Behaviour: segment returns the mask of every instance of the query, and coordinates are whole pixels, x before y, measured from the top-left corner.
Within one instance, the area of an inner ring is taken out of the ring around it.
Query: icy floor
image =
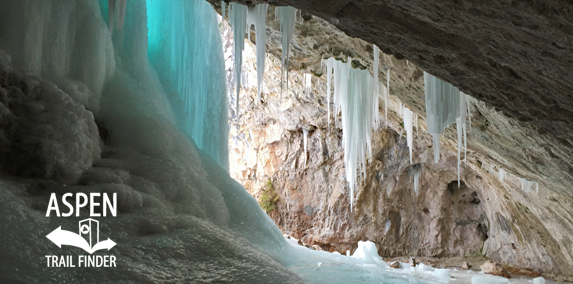
[[[489,275],[479,272],[470,270],[466,271],[454,269],[437,269],[421,264],[414,268],[408,263],[401,263],[403,268],[399,269],[390,268],[375,252],[375,245],[370,242],[361,242],[356,252],[351,257],[338,254],[311,250],[298,244],[297,240],[291,237],[287,241],[301,257],[297,263],[287,267],[309,283],[387,283],[391,284],[408,283],[451,283],[494,284],[510,283],[521,284],[531,283],[535,284],[552,283],[557,283],[549,280],[539,281],[529,277],[517,276],[511,279]]]

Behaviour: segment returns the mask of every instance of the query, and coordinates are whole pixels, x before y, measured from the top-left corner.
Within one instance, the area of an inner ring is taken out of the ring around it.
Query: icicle
[[[275,8],[275,21],[280,22],[280,15],[279,17],[280,12],[279,8],[281,7],[277,6]]]
[[[441,80],[428,73],[424,72],[425,93],[427,124],[428,131],[433,137],[434,159],[435,164],[439,161],[439,135],[443,133],[445,128],[449,125],[455,123],[458,125],[458,152],[461,147],[462,137],[462,124],[465,123],[465,115],[466,109],[465,96],[462,96],[457,88],[448,83]],[[459,153],[458,158],[459,161]]]
[[[123,30],[124,20],[125,20],[127,0],[108,0],[108,13],[109,29],[112,36],[115,28],[121,31]]]
[[[343,140],[346,176],[350,189],[350,198],[351,212],[353,208],[354,189],[356,185],[358,171],[363,176],[365,176],[366,164],[367,159],[372,157],[371,146],[372,130],[375,124],[375,115],[372,107],[373,101],[378,98],[374,94],[374,83],[373,78],[369,71],[350,68],[352,59],[348,58],[347,63],[337,61],[333,61],[334,77],[334,99],[335,115],[341,113],[342,126],[344,135]]]
[[[375,113],[375,123],[374,127],[377,128],[379,124],[379,102],[378,97],[380,92],[379,87],[379,50],[378,46],[374,45],[373,46],[373,55],[374,59],[373,66],[373,76],[374,88],[373,92],[376,99],[374,99],[373,110],[374,115]]]
[[[439,138],[439,134],[432,134],[433,149],[434,155],[434,163],[438,163],[439,162],[440,154],[440,147]]]
[[[116,0],[108,0],[108,15],[109,27],[111,35],[113,36],[115,17],[115,12]]]
[[[123,31],[124,22],[125,20],[126,10],[127,0],[117,0],[118,5],[117,10],[118,8],[117,15],[117,29],[121,31]]]
[[[417,197],[419,193],[419,180],[421,176],[422,171],[422,167],[421,164],[414,164],[408,171],[410,176],[410,180],[411,182],[413,178],[414,188],[414,190],[416,194]]]
[[[222,1],[221,0],[221,5],[222,17],[222,21],[224,21],[226,16],[226,2]]]
[[[414,114],[414,125],[416,129],[416,135],[420,134],[419,133],[418,120],[418,115],[416,114]]]
[[[281,56],[282,68],[283,75],[286,70],[286,78],[287,90],[288,88],[288,79],[289,57],[289,51],[290,45],[294,31],[296,18],[297,9],[289,6],[279,7],[274,11],[279,15],[280,28],[282,36],[282,52]],[[281,79],[284,77],[281,73]]]
[[[500,182],[504,182],[505,177],[506,175],[506,171],[501,168],[499,170],[499,174],[498,178]]]
[[[332,72],[334,60],[333,58],[330,58],[325,61],[327,72],[326,70],[327,82],[327,110],[328,114],[327,119],[328,129],[331,129],[329,128],[330,118],[330,104],[331,92],[332,76]]]
[[[460,185],[460,155],[462,140],[462,123],[463,123],[459,117],[456,119],[457,139],[457,165],[458,187],[459,189]]]
[[[247,18],[247,6],[233,2],[229,4],[230,6],[229,16],[233,33],[234,56],[236,83],[236,117],[238,118],[240,113],[239,104],[239,98],[241,83],[242,54],[244,46],[244,40],[246,28]]]
[[[385,223],[385,233],[388,232],[391,227],[391,221],[388,217]]]
[[[467,162],[467,136],[466,125],[464,122],[462,125],[463,129],[463,133],[464,147],[464,162],[468,163]]]
[[[403,108],[403,115],[404,127],[406,131],[407,139],[407,145],[409,148],[410,160],[411,165],[412,163],[412,158],[413,138],[413,114],[408,108],[404,107]]]
[[[308,158],[307,151],[308,135],[308,131],[307,129],[303,129],[304,150],[305,160],[305,166],[307,163],[307,156]]]
[[[249,29],[250,25],[255,25],[256,43],[257,73],[257,103],[260,103],[261,99],[261,95],[263,91],[263,81],[265,65],[266,51],[266,19],[268,8],[268,3],[262,3],[248,8],[247,26]],[[250,31],[248,34],[250,35]]]
[[[390,80],[390,71],[388,68],[387,73],[387,78],[385,102],[385,114],[386,128],[388,128],[388,124],[387,113],[389,101],[389,94],[390,88],[389,84]]]
[[[469,121],[469,129],[471,132],[471,107],[470,96],[466,94],[464,94],[466,98],[467,110],[468,117]]]
[[[458,139],[457,144],[458,144],[457,159],[458,183],[458,187],[460,187],[460,165],[461,149],[463,140],[465,135],[461,135],[465,133],[466,108],[465,94],[460,93],[459,100],[459,113],[456,119],[456,127]],[[466,145],[465,141],[463,145]]]
[[[304,73],[305,87],[305,91],[307,96],[309,96],[311,92],[312,86],[312,78],[311,74],[306,73],[305,75]]]
[[[518,178],[521,184],[521,190],[527,193],[529,193],[531,189],[531,188],[534,184],[536,187],[536,192],[539,193],[538,184],[537,182],[533,181],[527,181],[526,179],[522,178]]]

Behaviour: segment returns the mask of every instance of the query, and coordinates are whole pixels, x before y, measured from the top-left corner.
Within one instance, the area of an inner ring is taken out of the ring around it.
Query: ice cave
[[[429,1],[179,0],[0,0],[0,283],[410,283],[533,284],[573,282],[573,70],[573,3],[564,0],[528,1]]]

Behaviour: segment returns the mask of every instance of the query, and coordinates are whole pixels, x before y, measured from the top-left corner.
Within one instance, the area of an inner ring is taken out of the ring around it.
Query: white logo
[[[109,239],[99,242],[99,222],[93,219],[89,218],[79,222],[79,234],[69,231],[63,230],[59,227],[47,235],[46,237],[60,248],[63,245],[74,246],[82,249],[91,254],[96,251],[104,249],[110,250],[117,244]]]

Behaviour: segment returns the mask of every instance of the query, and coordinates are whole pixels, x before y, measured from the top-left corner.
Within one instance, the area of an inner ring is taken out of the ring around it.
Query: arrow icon
[[[86,240],[81,236],[75,233],[70,231],[62,230],[60,226],[45,237],[61,248],[62,245],[74,246],[82,249],[91,254],[96,251],[104,249],[110,250],[112,248],[117,244],[109,239],[99,242],[90,248],[90,246]]]

